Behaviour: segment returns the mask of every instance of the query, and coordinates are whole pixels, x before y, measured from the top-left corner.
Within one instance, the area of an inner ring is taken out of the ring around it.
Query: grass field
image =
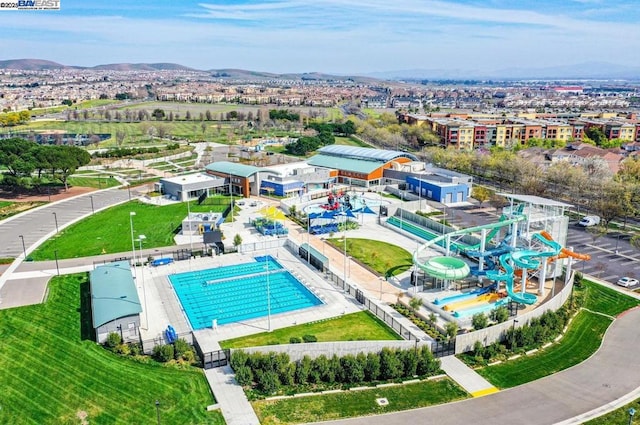
[[[100,189],[103,189],[117,186],[121,184],[118,180],[106,177],[91,177],[83,176],[81,177],[71,177],[67,180],[70,186],[84,187],[88,187]]]
[[[601,315],[582,310],[575,317],[560,344],[556,344],[534,355],[522,357],[518,359],[479,369],[477,372],[498,388],[509,388],[541,378],[560,371],[584,361],[596,351],[600,345],[603,337],[612,320]]]
[[[219,342],[222,348],[240,348],[278,344],[288,344],[291,337],[301,338],[305,335],[314,335],[318,338],[318,342],[364,340],[398,340],[402,338],[369,312],[359,312],[317,322],[309,323],[276,330],[272,332],[266,332]]]
[[[381,275],[386,276],[393,276],[408,270],[412,265],[412,258],[411,253],[400,247],[385,242],[367,239],[347,238],[347,254],[353,258],[366,265]],[[344,242],[342,238],[332,238],[326,240],[340,250],[344,250]]]
[[[638,300],[627,296],[610,288],[585,280],[583,283],[586,296],[584,307],[590,310],[598,312],[612,316],[616,316],[621,313],[640,304]]]
[[[0,220],[7,218],[22,212],[45,204],[47,202],[33,201],[20,202],[0,201]]]
[[[371,147],[371,146],[365,143],[350,137],[335,137],[335,144],[338,145],[354,146],[361,147]]]
[[[105,253],[131,252],[131,233],[130,212],[137,213],[133,217],[134,239],[141,234],[147,236],[144,241],[143,248],[149,248],[174,245],[173,237],[175,232],[187,214],[187,203],[181,203],[162,206],[151,205],[134,201],[113,207],[95,214],[61,231],[59,235],[47,241],[30,255],[35,261],[55,259],[54,251],[58,250],[58,259],[90,256]],[[227,206],[202,205],[192,202],[190,207],[192,212],[223,211]]]
[[[205,407],[214,402],[207,383],[201,371],[196,369],[181,370],[156,364],[145,364],[117,356],[108,352],[90,340],[81,340],[87,328],[85,319],[89,313],[88,302],[81,302],[81,286],[88,286],[87,274],[77,274],[51,279],[48,300],[45,304],[0,310],[0,334],[3,338],[0,353],[0,424],[109,424],[156,423],[155,400],[159,401],[162,424],[224,424],[220,413],[207,413]],[[86,423],[78,418],[86,413]]]
[[[468,394],[448,378],[393,387],[389,387],[358,391],[350,391],[339,393],[269,401],[259,401],[251,402],[262,425],[279,424],[292,424],[332,420],[412,409],[450,402],[466,398]],[[384,407],[377,405],[376,398],[387,398],[390,403]]]

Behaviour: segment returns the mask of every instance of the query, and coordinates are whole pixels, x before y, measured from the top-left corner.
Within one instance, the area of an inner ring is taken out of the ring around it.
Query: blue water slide
[[[492,289],[493,285],[489,286],[475,289],[467,293],[454,295],[442,298],[443,299],[436,298],[433,302],[433,304],[439,306],[443,306],[450,303],[460,301],[477,297],[488,292]]]
[[[503,274],[498,270],[494,270],[487,272],[486,277],[491,280],[496,281],[504,281],[507,293],[512,300],[518,303],[526,304],[530,305],[535,304],[537,300],[537,296],[529,293],[515,293],[513,289],[514,277],[514,270],[509,261],[514,253],[507,253],[500,256],[500,263],[504,270]],[[537,255],[539,255],[539,253],[535,251],[528,251]]]

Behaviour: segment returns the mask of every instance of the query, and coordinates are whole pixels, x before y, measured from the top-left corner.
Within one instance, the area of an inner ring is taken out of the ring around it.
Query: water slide
[[[514,277],[514,269],[509,262],[513,254],[509,253],[501,255],[499,261],[504,270],[504,273],[499,270],[488,271],[486,275],[487,278],[494,281],[502,281],[505,283],[505,287],[510,299],[516,302],[529,305],[534,304],[537,300],[537,296],[529,293],[515,293],[513,289]],[[525,251],[538,256],[538,251]]]
[[[445,305],[444,308],[445,311],[456,311],[477,306],[480,304],[491,303],[496,301],[500,299],[500,295],[496,293],[489,293],[474,297],[469,299],[456,302]]]
[[[446,244],[446,238],[460,236],[482,231],[483,229],[493,230],[508,226],[512,224],[526,220],[526,216],[522,215],[518,215],[513,218],[503,220],[498,222],[459,230],[443,235],[438,236],[428,241],[417,249],[413,255],[413,263],[431,276],[442,279],[449,280],[461,279],[467,276],[470,272],[470,268],[463,260],[447,256],[431,258],[422,263],[418,258],[421,252],[435,245]]]
[[[492,289],[493,285],[482,288],[478,288],[466,293],[458,294],[442,298],[436,298],[433,303],[435,305],[441,306],[457,301],[466,300],[464,299],[474,298],[480,295],[484,294],[488,292]]]
[[[577,253],[566,248],[560,248],[560,254],[552,260],[570,257],[578,260],[589,261],[592,257],[588,254],[583,254]],[[547,231],[543,231],[539,234],[548,241],[554,241],[552,237]]]
[[[457,311],[453,312],[453,316],[459,318],[468,317],[478,313],[484,313],[491,310],[495,309],[501,306],[506,305],[510,301],[510,297],[506,297],[498,300],[494,303],[484,304],[480,306],[475,307]]]

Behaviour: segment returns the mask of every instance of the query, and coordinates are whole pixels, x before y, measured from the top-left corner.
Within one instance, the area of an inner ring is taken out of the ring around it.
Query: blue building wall
[[[268,180],[263,180],[261,183],[261,191],[262,191],[268,188],[273,190],[273,194],[280,196],[285,196],[293,190],[295,189],[297,191],[302,189],[304,185],[303,182],[289,182],[284,184]]]
[[[420,179],[414,177],[408,176],[406,180],[411,191],[421,196],[438,202],[447,203],[466,202],[470,193],[470,186],[465,184],[459,184],[453,185],[449,183],[442,183],[433,181],[425,180],[420,181]],[[420,194],[420,189],[423,192]]]

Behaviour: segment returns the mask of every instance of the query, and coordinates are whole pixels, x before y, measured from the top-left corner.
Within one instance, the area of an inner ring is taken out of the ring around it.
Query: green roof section
[[[274,171],[264,168],[257,167],[233,162],[224,161],[220,161],[209,164],[204,168],[209,171],[230,175],[247,178],[259,172],[264,172],[275,173]]]
[[[383,166],[384,163],[377,161],[371,161],[334,156],[318,154],[306,160],[309,165],[354,172],[368,174]]]
[[[128,261],[120,261],[99,266],[90,272],[90,282],[93,325],[96,328],[116,319],[141,313],[142,308]]]

